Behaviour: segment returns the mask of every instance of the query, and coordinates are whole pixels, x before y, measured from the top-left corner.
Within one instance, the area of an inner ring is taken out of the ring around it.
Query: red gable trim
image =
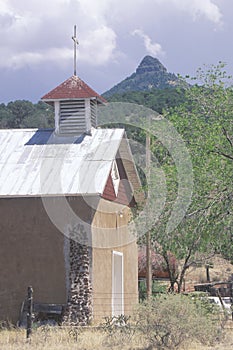
[[[43,100],[59,100],[68,99],[93,98],[97,98],[98,102],[102,103],[106,103],[107,101],[101,96],[97,93],[78,77],[76,76],[72,76],[61,84],[52,90],[41,98]]]
[[[111,172],[110,172],[102,197],[110,201],[113,201],[120,204],[126,205],[130,207],[134,207],[136,204],[134,197],[131,192],[131,188],[128,182],[127,176],[121,159],[120,158],[116,159],[116,160],[120,177],[120,182],[118,191],[117,196],[116,196],[111,176]]]
[[[108,177],[108,178],[104,191],[102,195],[103,198],[111,201],[115,201],[116,199],[116,195],[114,190],[113,181],[112,183],[111,172]]]

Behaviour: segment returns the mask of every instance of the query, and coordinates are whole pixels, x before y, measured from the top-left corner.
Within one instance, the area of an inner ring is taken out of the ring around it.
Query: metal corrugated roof
[[[80,138],[56,136],[53,130],[23,129],[6,129],[0,131],[0,197],[61,195],[96,194],[102,194],[114,160],[124,134],[124,129],[92,129],[92,136],[78,137]]]

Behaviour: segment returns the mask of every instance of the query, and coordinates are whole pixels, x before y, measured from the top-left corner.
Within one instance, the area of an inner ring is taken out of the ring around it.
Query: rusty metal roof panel
[[[31,196],[63,195],[98,194],[102,194],[112,166],[112,162],[115,158],[124,134],[124,129],[92,129],[92,135],[81,136],[80,138],[56,136],[53,130],[23,129],[18,130],[14,129],[0,130],[0,197]]]
[[[101,96],[97,93],[91,88],[82,80],[77,76],[73,76],[68,79],[58,86],[42,97],[42,100],[47,101],[61,100],[65,100],[89,98],[96,98],[98,102],[102,103],[106,103],[107,101]]]

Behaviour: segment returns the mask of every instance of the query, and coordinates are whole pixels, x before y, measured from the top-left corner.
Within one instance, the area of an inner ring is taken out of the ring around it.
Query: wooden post
[[[206,276],[207,282],[210,282],[210,275],[209,270],[210,266],[208,265],[206,265]]]
[[[151,234],[149,229],[146,236],[146,278],[147,296],[148,300],[151,297],[152,293],[152,272],[151,243]],[[147,192],[148,200],[149,202],[150,194],[150,185],[151,187],[150,180],[151,173],[150,170],[151,163],[150,148],[150,142],[151,144],[150,136],[151,116],[150,114],[149,119],[149,127],[147,131],[146,140],[146,158],[147,178],[147,183],[148,187]],[[146,214],[149,215],[149,213]]]
[[[152,294],[152,276],[151,259],[151,235],[149,230],[147,233],[146,255],[147,257],[147,263],[146,280],[147,292],[147,296],[148,300],[151,296]]]
[[[210,268],[213,268],[213,264],[214,263],[210,262],[205,264],[206,272],[206,278],[207,282],[210,282]]]
[[[33,305],[33,288],[30,286],[29,285],[27,292],[28,292],[27,297],[27,330],[26,335],[27,339],[29,339],[32,333],[32,323]]]
[[[230,284],[230,288],[231,292],[230,295],[231,293],[231,310],[232,316],[231,314],[232,318],[232,322],[233,320],[233,280]]]

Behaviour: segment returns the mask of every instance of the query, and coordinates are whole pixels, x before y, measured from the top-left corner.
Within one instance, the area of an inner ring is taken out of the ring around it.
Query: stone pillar
[[[68,294],[68,302],[67,307],[64,314],[63,322],[70,325],[81,325],[83,326],[89,324],[92,318],[93,307],[92,304],[92,294],[91,275],[90,277],[91,269],[91,249],[87,245],[78,243],[74,240],[70,239],[70,267],[69,278],[70,286]]]

